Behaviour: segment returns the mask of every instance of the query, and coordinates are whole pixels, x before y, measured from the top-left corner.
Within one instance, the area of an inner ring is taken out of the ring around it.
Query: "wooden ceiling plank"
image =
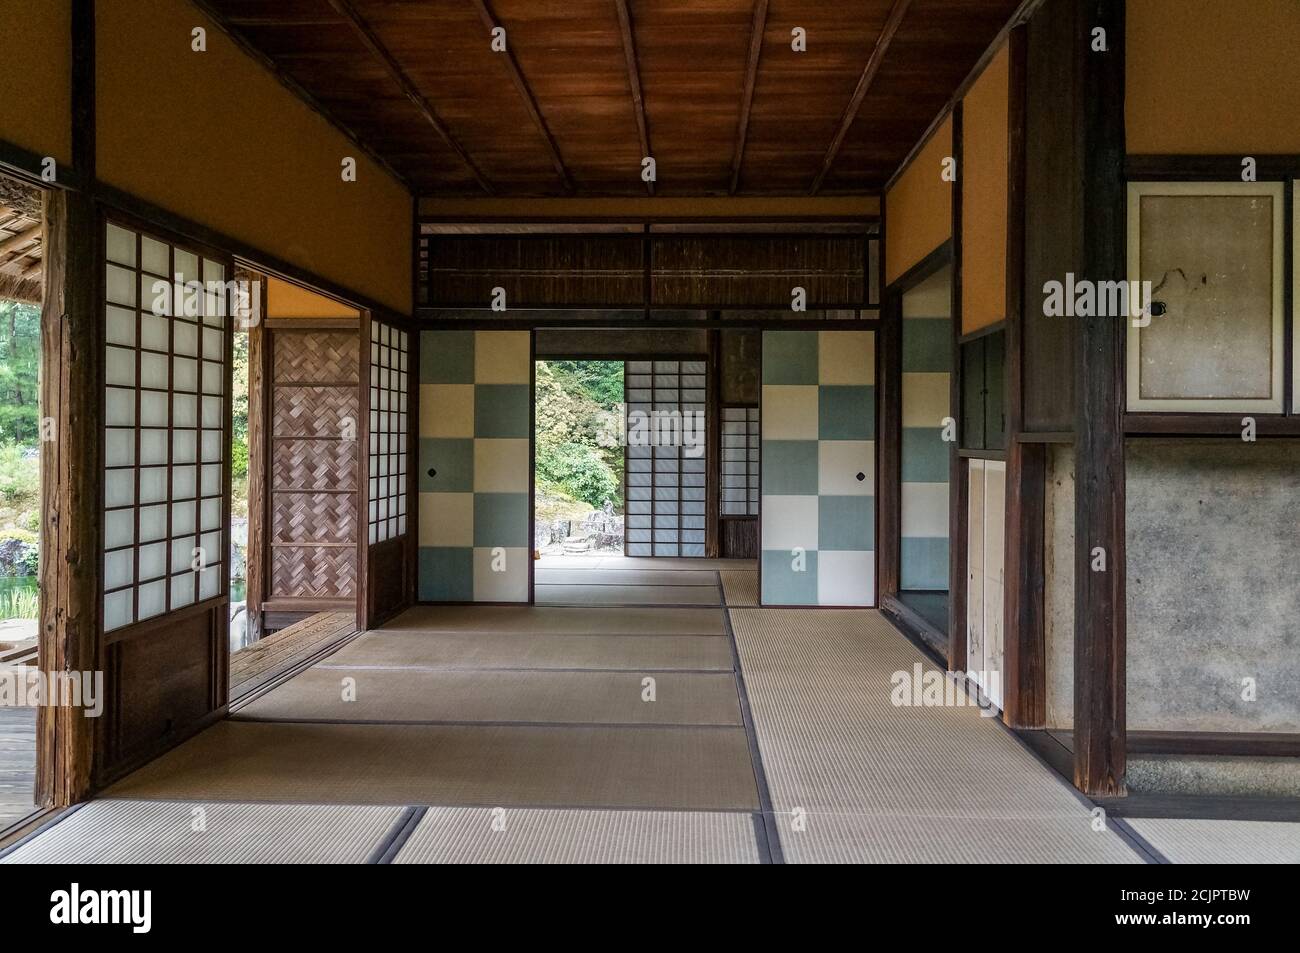
[[[504,57],[513,82],[522,97],[525,108],[545,141],[554,165],[566,192],[574,192],[574,183],[554,137],[540,111],[534,94],[516,59],[507,39],[506,48],[500,55]],[[490,6],[488,0],[472,0],[484,25],[490,33],[495,28],[501,25]]]
[[[618,16],[629,81],[643,158],[652,156],[650,145],[646,115],[633,27],[627,0],[614,0]],[[650,196],[655,193],[655,184],[652,180],[645,183]]]
[[[218,0],[192,0],[195,6],[203,13],[243,52],[269,71],[278,82],[356,145],[372,160],[406,188],[413,191],[411,181],[394,167],[386,158],[373,148],[348,125],[341,121],[329,110],[324,107],[316,96],[291,76],[270,56],[261,50],[238,28],[229,22],[217,6]]]
[[[827,150],[820,169],[808,193],[816,195],[834,162],[870,87],[899,28],[912,0],[895,0],[885,23],[842,116],[836,133]]]
[[[468,153],[455,138],[428,101],[418,90],[372,29],[361,17],[347,0],[329,0],[331,6],[348,21],[363,43],[382,64],[397,83],[403,94],[414,106],[470,171],[482,190],[490,195],[495,194],[495,189]]]
[[[734,195],[738,188],[748,132],[749,121],[770,0],[755,0],[754,6],[749,53],[743,90],[729,192]]]

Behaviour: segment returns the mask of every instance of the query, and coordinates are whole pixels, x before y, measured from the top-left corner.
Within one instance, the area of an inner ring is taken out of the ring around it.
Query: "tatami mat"
[[[382,631],[386,633],[410,631],[422,633],[481,634],[498,633],[537,634],[548,633],[572,635],[725,635],[722,610],[714,608],[694,608],[672,609],[633,607],[628,608],[544,607],[523,605],[507,606],[470,605],[466,606],[416,606],[384,625]]]
[[[757,794],[744,729],[724,727],[660,728],[451,726],[294,724],[222,721],[113,786],[106,794],[113,797],[244,801],[526,807],[616,807],[679,810],[754,810]]]
[[[758,575],[756,571],[748,570],[724,570],[719,572],[724,592],[725,601],[728,606],[741,607],[752,607],[758,605]]]
[[[808,610],[736,609],[731,612],[745,682],[785,858],[792,861],[859,860],[943,861],[950,858],[954,841],[964,840],[963,859],[973,862],[1140,862],[1139,856],[1111,831],[1094,832],[1088,809],[1068,787],[999,726],[971,707],[906,707],[894,705],[895,675],[911,680],[915,663],[934,668],[874,610]]]
[[[573,585],[539,584],[535,586],[535,599],[538,604],[581,606],[632,606],[655,605],[671,606],[720,605],[720,595],[714,578],[711,586],[683,585],[664,585],[660,586],[640,585],[625,586],[617,585]]]
[[[84,806],[0,860],[4,863],[113,863],[117,864],[284,863],[361,863],[384,841],[402,814],[401,807],[112,800],[98,800]]]
[[[666,586],[716,586],[716,572],[711,570],[642,570],[538,568],[535,574],[535,583],[539,585],[551,585]]]
[[[726,636],[674,635],[565,635],[481,632],[435,633],[417,630],[392,630],[387,628],[365,633],[317,666],[327,669],[370,667],[436,668],[445,670],[510,669],[575,669],[640,672],[673,671],[732,671],[733,662]]]
[[[430,808],[395,859],[395,863],[556,863],[647,864],[702,863],[752,864],[760,861],[752,814],[735,813],[616,811],[495,810],[483,808]]]
[[[1174,863],[1203,864],[1300,864],[1300,823],[1257,821],[1131,818],[1126,822],[1153,847]]]
[[[437,672],[422,670],[356,670],[312,668],[236,712],[238,718],[268,720],[426,722],[516,722],[577,724],[742,725],[738,695],[733,674],[665,673],[653,676],[653,700],[648,700],[643,675],[636,673],[570,672]],[[354,679],[354,700],[345,700],[342,679]]]

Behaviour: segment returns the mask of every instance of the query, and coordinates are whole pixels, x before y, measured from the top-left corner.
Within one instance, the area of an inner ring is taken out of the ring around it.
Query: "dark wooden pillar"
[[[901,541],[902,331],[902,291],[894,290],[886,294],[881,310],[881,321],[876,343],[877,444],[878,468],[876,488],[877,522],[876,556],[877,562],[877,605],[897,595],[900,587]]]
[[[969,462],[958,453],[963,441],[957,424],[957,438],[949,446],[949,611],[947,660],[949,672],[962,672],[967,668],[968,554]],[[962,331],[962,256],[964,159],[963,146],[964,113],[962,101],[954,105],[952,116],[952,151],[956,172],[956,180],[952,183],[951,228],[952,262],[951,281],[950,390],[949,411],[953,420],[959,422],[963,419]]]
[[[1004,720],[1013,727],[1042,728],[1046,718],[1046,696],[1044,609],[1044,558],[1046,445],[1024,440],[1025,309],[1028,300],[1025,287],[1026,187],[1026,144],[1028,29],[1021,25],[1009,36],[1008,205],[1006,306],[1007,324],[1007,499],[1005,533],[1005,623]]]
[[[269,527],[267,506],[270,460],[267,443],[268,423],[266,417],[269,400],[269,352],[267,336],[262,322],[266,314],[266,286],[264,277],[252,272],[246,272],[243,277],[256,283],[254,293],[259,295],[258,321],[248,326],[248,516],[245,572],[246,590],[246,622],[251,640],[260,638],[262,631],[262,605],[267,590],[268,536]]]
[[[51,191],[45,193],[44,298],[42,321],[41,413],[47,429],[41,452],[42,538],[39,662],[43,672],[74,674],[102,670],[99,655],[102,481],[101,444],[104,346],[97,280],[101,225],[91,198],[81,192]],[[37,802],[44,806],[62,806],[84,799],[91,791],[98,722],[80,707],[45,706],[38,709]]]
[[[1125,316],[1069,319],[1076,322],[1075,381],[1077,390],[1075,459],[1076,479],[1076,549],[1074,768],[1076,787],[1091,795],[1125,794],[1125,472],[1122,416],[1124,403],[1123,354]],[[1083,195],[1083,277],[1096,282],[1125,278],[1124,96],[1125,90],[1125,0],[1075,0],[1075,35],[1081,94]],[[1099,30],[1104,30],[1106,51],[1094,51]]]
[[[102,433],[105,359],[101,293],[103,225],[89,190],[96,177],[94,0],[73,0],[71,14],[72,75],[71,88],[73,175],[81,190],[47,190],[44,195],[41,409],[43,428],[41,456],[42,527],[41,532],[39,663],[44,673],[93,673],[103,670],[100,648],[102,569],[100,522],[103,500]],[[35,800],[39,806],[63,806],[83,800],[91,793],[101,725],[111,717],[111,707],[99,719],[86,717],[86,708],[48,705],[38,708]],[[113,700],[104,697],[110,679],[104,677],[100,703],[110,707]],[[59,184],[70,178],[61,169]]]

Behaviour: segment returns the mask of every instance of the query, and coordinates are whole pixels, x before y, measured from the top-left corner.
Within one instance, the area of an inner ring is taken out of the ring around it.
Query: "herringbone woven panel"
[[[276,490],[356,490],[357,443],[353,441],[310,439],[275,440],[273,452],[273,485]]]
[[[354,331],[333,332],[317,330],[302,332],[277,330],[275,337],[274,380],[276,384],[294,383],[299,384],[341,384],[358,382],[358,334]]]
[[[347,435],[346,431],[350,426],[352,437],[358,435],[360,426],[357,391],[345,388],[280,386],[276,394],[273,433],[277,436],[325,437],[336,438]]]
[[[356,579],[356,553],[353,547],[278,546],[273,548],[272,565],[272,590],[277,596],[326,598],[347,597],[354,594]]]
[[[273,537],[274,542],[311,543],[349,543],[354,541],[355,513],[356,502],[353,494],[337,494],[281,492],[275,495],[273,510]]]

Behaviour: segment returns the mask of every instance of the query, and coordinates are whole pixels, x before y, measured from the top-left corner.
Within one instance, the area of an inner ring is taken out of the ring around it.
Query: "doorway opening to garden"
[[[624,362],[604,360],[538,360],[535,379],[534,548],[539,559],[624,555],[625,541],[624,445],[622,440],[625,391]]]
[[[38,671],[42,509],[41,482],[42,439],[49,436],[41,411],[41,330],[43,290],[43,243],[42,199],[39,189],[0,175],[0,679],[9,690],[0,704],[0,831],[35,811],[36,733],[37,710],[25,689]]]

